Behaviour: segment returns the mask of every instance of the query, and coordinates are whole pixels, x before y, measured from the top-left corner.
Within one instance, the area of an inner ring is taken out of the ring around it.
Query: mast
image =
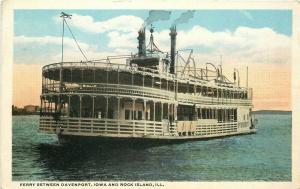
[[[61,95],[62,89],[62,85],[63,87],[62,82],[63,82],[62,79],[63,78],[62,73],[62,66],[64,59],[63,60],[64,54],[63,56],[64,48],[64,25],[66,21],[64,20],[67,18],[71,19],[71,17],[72,15],[67,14],[63,12],[62,11],[60,16],[62,19],[62,46],[61,48],[62,54],[60,66],[59,75],[59,92]],[[58,99],[58,111],[60,114],[61,110],[61,97],[59,94]]]

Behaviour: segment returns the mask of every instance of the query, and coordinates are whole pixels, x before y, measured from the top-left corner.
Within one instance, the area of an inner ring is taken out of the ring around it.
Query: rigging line
[[[61,62],[63,62],[63,58],[64,54],[63,56],[64,48],[63,49],[64,45],[64,22],[65,18],[63,18],[63,23],[62,28],[63,26],[62,33],[62,43],[61,52],[62,50],[61,54],[62,52]]]
[[[75,37],[68,24],[66,20],[63,21],[66,23],[66,24],[73,38],[76,43],[78,48],[86,60],[87,62],[88,60],[83,51],[79,45]]]

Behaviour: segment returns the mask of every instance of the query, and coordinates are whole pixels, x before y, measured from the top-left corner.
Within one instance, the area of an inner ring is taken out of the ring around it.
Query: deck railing
[[[174,99],[175,95],[174,92],[152,88],[139,86],[125,85],[114,84],[92,83],[84,83],[80,84],[76,87],[64,87],[62,91],[62,93],[85,93],[112,94],[119,94],[139,96],[151,97],[153,98]],[[44,93],[54,93],[58,92],[59,84],[49,84],[44,86]]]
[[[163,132],[163,123],[161,122],[148,121],[130,120],[125,120],[103,119],[79,118],[72,118],[62,117],[59,121],[55,121],[52,117],[40,117],[40,130],[50,133],[56,133],[84,135],[91,135],[91,136],[104,134],[121,135],[150,135],[159,136],[167,134]]]
[[[79,93],[87,93],[87,94],[91,93],[104,94],[102,95],[109,94],[120,94],[139,97],[146,97],[164,99],[171,100],[175,100],[175,94],[174,92],[153,88],[138,86],[126,85],[114,84],[92,83],[82,83],[75,87],[64,87],[61,93],[70,93],[74,94]],[[178,100],[179,102],[195,104],[195,103],[202,104],[230,104],[247,105],[251,106],[252,101],[248,99],[238,99],[224,98],[210,97],[199,95],[183,93],[178,93]],[[58,93],[59,84],[49,84],[44,86],[44,91],[43,89],[44,94],[51,93]]]
[[[131,66],[127,64],[113,63],[112,63],[106,59],[104,59],[99,61],[77,62],[71,62],[55,63],[47,65],[42,68],[43,72],[48,70],[50,69],[71,68],[75,68],[84,69],[86,68],[97,69],[114,70],[123,71],[140,74],[143,75],[150,75],[154,77],[160,78],[164,78],[168,80],[173,80],[175,79],[182,82],[187,83],[185,82],[194,83],[201,83],[203,84],[209,82],[208,80],[192,77],[190,75],[186,74],[178,75],[176,79],[175,76],[176,75],[165,72],[160,72],[156,69],[154,69],[143,67]],[[239,87],[240,90],[242,90],[246,91],[248,89],[244,87]],[[226,88],[226,84],[222,87]]]
[[[184,127],[180,126],[179,127],[177,123],[173,123],[169,126],[168,123],[142,120],[125,120],[103,119],[81,118],[74,118],[62,117],[60,121],[56,121],[51,117],[40,117],[40,130],[49,133],[58,134],[88,136],[100,136],[98,135],[106,136],[125,136],[129,137],[158,136],[206,136],[220,134],[228,134],[237,132],[237,122],[222,123],[206,124],[200,124],[196,121],[184,121],[186,122]]]
[[[226,98],[208,97],[199,95],[195,95],[180,93],[178,93],[178,100],[179,102],[195,104],[220,104],[218,105],[227,104],[232,104],[243,105],[247,105],[251,106],[252,105],[252,101],[248,99],[236,99]]]

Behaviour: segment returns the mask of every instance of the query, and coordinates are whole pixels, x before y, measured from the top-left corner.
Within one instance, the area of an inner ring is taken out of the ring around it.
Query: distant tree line
[[[25,108],[20,108],[14,105],[12,105],[12,115],[39,115],[39,106],[29,105],[23,107]]]

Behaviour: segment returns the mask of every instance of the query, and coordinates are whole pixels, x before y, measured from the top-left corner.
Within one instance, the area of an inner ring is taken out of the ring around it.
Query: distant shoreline
[[[33,113],[12,113],[13,116],[20,116],[29,115],[27,116],[34,115],[39,115],[39,112],[35,112]]]
[[[277,110],[256,110],[258,111],[253,111],[254,114],[286,114],[284,115],[288,114],[291,114],[292,112],[293,111]],[[19,116],[34,115],[39,115],[39,112],[30,113],[26,112],[28,113],[16,113],[18,114],[14,113],[11,115],[15,116]]]
[[[291,114],[292,112],[293,111],[278,110],[256,110],[258,111],[253,111],[254,114]]]

